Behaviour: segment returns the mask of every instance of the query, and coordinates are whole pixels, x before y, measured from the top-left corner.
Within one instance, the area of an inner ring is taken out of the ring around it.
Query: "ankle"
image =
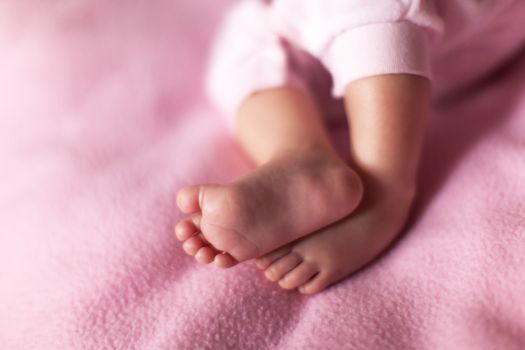
[[[415,181],[407,181],[391,178],[375,177],[370,175],[361,176],[363,181],[365,196],[369,201],[391,203],[391,204],[401,208],[409,208],[416,196],[417,188]]]
[[[296,145],[281,149],[275,151],[268,157],[267,162],[273,160],[287,158],[293,158],[316,159],[323,161],[344,162],[332,148],[325,145],[319,144],[305,144],[303,145]]]

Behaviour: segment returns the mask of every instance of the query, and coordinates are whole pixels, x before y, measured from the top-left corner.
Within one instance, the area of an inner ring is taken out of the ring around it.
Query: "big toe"
[[[199,195],[201,187],[199,186],[189,186],[191,187],[186,187],[180,190],[177,195],[177,205],[181,211],[187,214],[195,213],[200,211],[199,200]]]

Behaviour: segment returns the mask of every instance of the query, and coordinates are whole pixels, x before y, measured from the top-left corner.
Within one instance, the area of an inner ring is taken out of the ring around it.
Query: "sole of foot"
[[[186,187],[179,192],[177,198],[178,208],[188,216],[177,224],[175,228],[176,236],[182,243],[184,251],[202,263],[214,263],[221,268],[230,267],[239,262],[258,257],[275,249],[339,220],[348,215],[356,208],[361,199],[363,191],[361,182],[357,174],[341,160],[335,156],[318,153],[285,155],[265,164],[234,182],[226,185],[207,185]]]

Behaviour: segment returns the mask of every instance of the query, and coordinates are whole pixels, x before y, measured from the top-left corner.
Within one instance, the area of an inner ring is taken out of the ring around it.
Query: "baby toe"
[[[217,253],[211,246],[203,246],[196,252],[194,256],[197,261],[204,264],[208,264],[212,262],[214,258]]]
[[[323,274],[324,273],[320,273],[317,275],[309,281],[299,287],[298,291],[304,294],[312,294],[317,293],[323,290],[331,284],[331,282],[327,275]]]
[[[199,198],[200,186],[189,186],[191,187],[186,187],[180,190],[177,195],[177,205],[181,211],[187,214],[194,213],[200,211],[199,202]]]
[[[228,268],[233,266],[237,264],[238,262],[237,260],[233,258],[230,254],[226,253],[221,253],[216,255],[214,259],[214,263],[217,267],[222,268]]]
[[[182,246],[184,251],[189,255],[194,256],[200,248],[206,245],[206,243],[204,242],[200,236],[193,236],[183,242]]]
[[[297,266],[292,270],[286,274],[283,278],[279,280],[278,284],[285,289],[293,289],[298,287],[302,285],[308,281],[319,272],[311,263],[303,262]]]
[[[260,269],[265,269],[278,259],[281,258],[290,252],[290,248],[288,247],[284,247],[279,249],[278,249],[271,252],[258,258],[255,260],[256,266]]]
[[[200,228],[201,227],[201,223],[202,215],[199,211],[198,213],[193,213],[195,214],[191,215],[191,221],[195,226]]]
[[[272,263],[265,271],[265,275],[269,280],[273,281],[277,281],[294,268],[302,262],[302,258],[298,255],[292,252],[286,255]]]
[[[179,222],[175,227],[175,234],[178,240],[180,241],[184,241],[193,236],[198,232],[198,229],[193,222],[187,219]]]

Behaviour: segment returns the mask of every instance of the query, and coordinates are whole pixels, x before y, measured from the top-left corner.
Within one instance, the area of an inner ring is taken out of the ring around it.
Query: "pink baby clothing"
[[[309,79],[316,69],[325,69],[331,76],[330,90],[334,98],[341,98],[347,85],[355,80],[374,75],[404,73],[420,75],[432,79],[436,96],[443,96],[469,86],[501,65],[522,48],[525,41],[525,0],[275,0],[271,1],[253,0],[240,0],[226,18],[212,54],[207,84],[210,96],[226,115],[232,116],[245,98],[256,91],[276,87],[290,85],[308,89]],[[314,63],[298,69],[299,61],[293,59],[294,52],[300,52]]]

